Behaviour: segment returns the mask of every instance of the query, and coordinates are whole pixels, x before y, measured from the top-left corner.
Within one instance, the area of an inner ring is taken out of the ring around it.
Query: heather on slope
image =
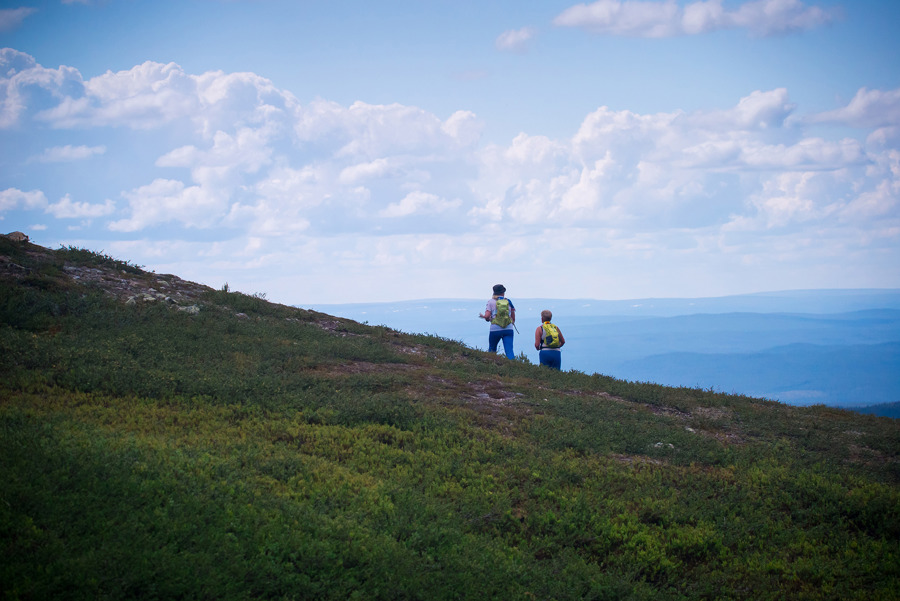
[[[900,593],[900,425],[894,420],[821,407],[801,408],[698,389],[671,388],[572,372],[551,372],[521,360],[511,362],[439,337],[408,334],[267,302],[263,296],[210,289],[81,249],[49,250],[0,238],[0,545],[0,582],[8,599],[195,599],[893,599]]]

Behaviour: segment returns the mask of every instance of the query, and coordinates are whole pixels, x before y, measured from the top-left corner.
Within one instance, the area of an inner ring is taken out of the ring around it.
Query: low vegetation
[[[559,373],[471,349],[443,338],[398,332],[269,302],[261,295],[192,287],[192,312],[173,294],[178,280],[82,248],[51,250],[0,238],[0,585],[4,599],[660,599],[895,599],[900,597],[900,429],[896,420],[823,407],[801,408],[698,389],[670,388],[573,372]],[[135,302],[109,290],[127,280],[161,292]],[[101,271],[95,282],[71,277],[84,267]]]

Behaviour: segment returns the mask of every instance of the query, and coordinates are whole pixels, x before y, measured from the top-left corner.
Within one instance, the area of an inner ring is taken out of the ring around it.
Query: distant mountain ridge
[[[734,390],[750,396],[772,398],[794,405],[821,404],[851,408],[863,405],[871,406],[889,403],[900,397],[900,380],[897,369],[900,364],[900,342],[869,345],[832,345],[790,344],[752,353],[671,353],[643,358],[627,363],[623,369],[626,379],[663,382],[671,386],[712,387],[729,392]],[[729,385],[714,385],[710,382],[729,382]]]
[[[540,306],[572,315],[588,315],[662,317],[695,314],[750,312],[755,313],[803,313],[822,314],[845,313],[875,309],[900,309],[900,289],[823,289],[819,290],[791,290],[696,298],[648,298],[609,300],[582,298],[576,299],[540,298],[520,298],[510,295],[516,306],[536,307]],[[359,312],[370,312],[376,314],[413,311],[427,307],[441,311],[456,310],[473,305],[479,308],[487,299],[445,298],[424,298],[390,302],[312,304],[316,307],[338,307]]]
[[[853,410],[860,413],[900,419],[900,402],[889,403],[869,406],[850,408]]]

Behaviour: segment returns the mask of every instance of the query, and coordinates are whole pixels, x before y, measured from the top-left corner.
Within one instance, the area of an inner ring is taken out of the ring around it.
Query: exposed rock
[[[26,267],[21,266],[8,260],[6,257],[0,257],[0,268],[1,268],[14,274],[15,275],[21,276],[25,275],[31,270]]]
[[[150,273],[140,274],[131,274],[110,268],[98,268],[67,265],[62,270],[74,280],[82,283],[97,285],[107,293],[128,304],[143,302],[163,301],[172,305],[182,305],[195,304],[199,296],[213,289],[212,288],[171,276],[162,276]],[[166,289],[165,293],[159,291],[157,287]],[[171,283],[167,282],[163,277],[171,279]]]
[[[5,235],[5,237],[17,242],[29,242],[29,237],[25,234],[19,231],[15,231]]]
[[[126,301],[126,304],[132,305],[141,302],[154,302],[158,299],[152,295],[147,293],[143,293],[129,297]]]

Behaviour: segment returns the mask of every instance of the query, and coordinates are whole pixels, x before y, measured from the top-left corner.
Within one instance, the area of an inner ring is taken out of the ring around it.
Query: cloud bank
[[[152,254],[163,264],[187,253],[208,257],[212,268],[281,271],[303,269],[310,282],[341,271],[362,287],[380,278],[405,282],[419,271],[443,274],[448,289],[465,287],[474,269],[498,256],[539,269],[568,261],[582,266],[613,261],[621,264],[708,261],[769,264],[790,261],[815,261],[834,254],[895,256],[900,230],[900,151],[896,146],[900,117],[900,90],[861,90],[844,108],[804,116],[786,89],[752,90],[729,106],[710,111],[643,114],[601,106],[584,116],[573,137],[559,140],[523,132],[505,144],[481,144],[479,117],[463,109],[442,117],[412,106],[357,103],[346,106],[322,99],[306,104],[254,73],[188,73],[176,64],[147,63],[85,80],[73,67],[45,68],[23,53],[5,48],[0,59],[0,127],[9,130],[42,128],[69,133],[74,143],[49,147],[39,156],[46,166],[75,159],[102,174],[107,161],[132,151],[123,143],[98,146],[79,143],[77,138],[98,130],[136,132],[164,148],[115,197],[76,202],[67,194],[52,204],[43,190],[0,190],[0,213],[24,209],[59,219],[85,219],[111,236],[127,235],[118,248],[146,264]],[[610,283],[598,275],[582,294],[599,296]],[[859,136],[823,134],[857,127]],[[170,244],[153,243],[165,230]],[[88,198],[73,188],[71,197]]]

